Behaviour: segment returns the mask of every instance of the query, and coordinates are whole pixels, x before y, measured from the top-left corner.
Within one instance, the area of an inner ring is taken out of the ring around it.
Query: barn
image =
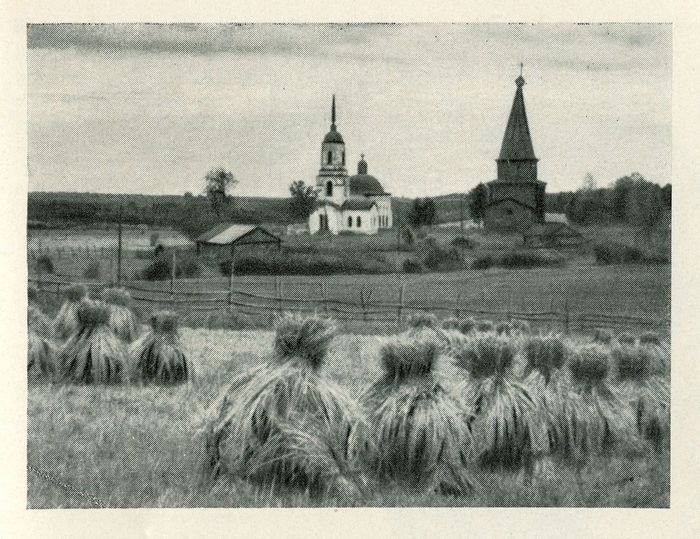
[[[237,247],[253,245],[265,245],[281,247],[281,238],[275,235],[259,225],[245,224],[234,224],[226,223],[218,226],[199,236],[196,240],[197,255],[221,258],[232,258]]]

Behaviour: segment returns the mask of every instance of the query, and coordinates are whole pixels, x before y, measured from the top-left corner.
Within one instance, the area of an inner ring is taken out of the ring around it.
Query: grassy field
[[[671,267],[667,265],[634,265],[600,266],[593,264],[581,264],[558,268],[466,270],[446,273],[366,275],[298,276],[282,276],[285,297],[319,297],[322,283],[326,285],[328,298],[359,301],[360,287],[372,292],[367,302],[397,302],[401,286],[405,284],[405,304],[427,304],[458,308],[457,300],[463,307],[533,311],[563,308],[565,300],[572,311],[581,311],[666,317],[670,314]],[[274,295],[275,278],[262,276],[240,276],[235,278],[235,287],[252,293]],[[218,278],[181,280],[178,285],[182,291],[227,291],[228,279]],[[163,288],[164,283],[135,282],[140,287]]]
[[[131,386],[127,387],[55,386],[39,381],[30,381],[28,404],[28,507],[197,507],[353,505],[387,506],[585,506],[669,507],[669,454],[633,458],[622,455],[590,461],[579,478],[570,468],[551,462],[529,482],[516,474],[475,472],[476,490],[472,496],[450,497],[428,492],[409,492],[386,483],[365,500],[324,499],[315,501],[302,494],[275,494],[246,483],[222,478],[211,486],[202,481],[202,438],[199,432],[204,423],[206,409],[233,374],[259,363],[271,353],[273,333],[260,331],[183,330],[183,341],[194,361],[198,374],[196,384],[172,388]],[[372,336],[344,335],[335,339],[326,368],[329,375],[355,395],[379,375],[378,352],[381,340]],[[448,384],[461,376],[444,356],[438,373]]]

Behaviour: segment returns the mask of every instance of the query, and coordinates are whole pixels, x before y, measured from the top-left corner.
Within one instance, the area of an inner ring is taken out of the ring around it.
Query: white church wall
[[[364,211],[358,211],[356,210],[343,212],[342,222],[344,230],[357,233],[368,234],[376,234],[378,231],[378,213],[376,207],[372,207],[370,210]],[[357,226],[358,218],[360,219],[360,227]],[[349,225],[349,219],[352,219],[352,226]]]
[[[328,200],[338,205],[342,205],[346,198],[345,191],[345,187],[347,183],[347,176],[325,176],[319,175],[317,178],[317,184],[319,188],[318,197],[319,200]],[[328,197],[328,185],[329,181],[332,185],[332,194]]]
[[[336,235],[341,229],[340,212],[331,206],[321,206],[312,212],[309,217],[308,224],[310,234],[317,234],[320,230],[321,216],[327,216],[328,227],[328,231]]]

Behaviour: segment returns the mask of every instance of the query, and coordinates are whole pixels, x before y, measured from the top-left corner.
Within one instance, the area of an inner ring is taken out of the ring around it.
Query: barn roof
[[[196,241],[200,243],[219,245],[267,243],[280,243],[280,238],[263,228],[257,225],[243,224],[229,224],[222,224],[199,236]]]

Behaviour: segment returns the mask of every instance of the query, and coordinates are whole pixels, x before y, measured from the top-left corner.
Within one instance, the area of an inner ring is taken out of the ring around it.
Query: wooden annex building
[[[199,236],[196,240],[197,255],[228,259],[233,257],[236,248],[240,246],[259,245],[275,245],[278,249],[281,248],[281,238],[258,225],[225,223],[218,226]]]
[[[568,224],[563,222],[546,222],[542,224],[534,224],[523,233],[524,244],[528,247],[577,247],[584,243],[585,239],[582,234]]]

